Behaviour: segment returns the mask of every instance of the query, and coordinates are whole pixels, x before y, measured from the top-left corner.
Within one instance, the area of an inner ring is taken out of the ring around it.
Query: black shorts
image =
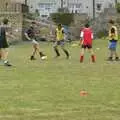
[[[0,49],[4,48],[8,48],[9,46],[6,40],[0,40]]]
[[[85,48],[91,49],[92,47],[92,45],[82,45],[82,48],[87,49]]]

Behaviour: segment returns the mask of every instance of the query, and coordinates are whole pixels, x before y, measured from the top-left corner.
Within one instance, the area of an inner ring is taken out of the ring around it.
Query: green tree
[[[70,13],[54,13],[52,14],[51,15],[52,20],[56,23],[56,24],[61,23],[61,24],[69,26],[74,20],[74,15]]]
[[[120,3],[117,3],[116,6],[117,12],[120,13]]]

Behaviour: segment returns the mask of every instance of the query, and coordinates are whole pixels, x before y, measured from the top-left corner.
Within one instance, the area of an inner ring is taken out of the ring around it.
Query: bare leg
[[[82,63],[84,59],[84,55],[85,49],[83,47],[80,54],[80,62]]]
[[[1,51],[2,55],[2,59],[5,61],[9,60],[8,59],[8,49],[2,49],[2,53]]]
[[[8,49],[2,49],[2,58],[4,61],[4,65],[7,66],[13,66],[9,63],[8,58]]]
[[[33,48],[33,50],[32,55],[30,59],[33,60],[35,60],[35,55],[37,51],[36,45],[34,43]]]
[[[119,61],[119,57],[116,51],[114,51],[115,59],[117,61]]]
[[[96,61],[96,57],[95,57],[93,49],[89,49],[90,55],[91,53],[91,58],[92,62],[95,62]]]
[[[0,61],[2,58],[2,52],[0,48]]]
[[[47,55],[43,54],[43,52],[41,52],[39,44],[36,44],[35,47],[36,48],[36,52],[38,52],[40,56],[41,59],[42,57]]]
[[[113,60],[114,51],[112,50],[111,49],[109,55],[108,60],[111,61]]]

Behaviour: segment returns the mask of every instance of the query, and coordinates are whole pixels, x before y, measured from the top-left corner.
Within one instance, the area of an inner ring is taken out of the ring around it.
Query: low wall
[[[4,18],[5,18],[9,19],[9,23],[11,27],[10,31],[12,35],[13,34],[15,37],[15,39],[8,38],[9,41],[12,42],[17,41],[15,42],[20,41],[22,41],[22,35],[23,21],[23,17],[22,13],[12,12],[1,12],[0,15],[0,21],[1,23]]]

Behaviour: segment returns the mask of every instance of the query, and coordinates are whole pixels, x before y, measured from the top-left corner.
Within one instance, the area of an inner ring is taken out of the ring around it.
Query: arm
[[[56,40],[57,36],[57,31],[55,31],[54,41],[58,41]]]
[[[16,39],[16,38],[12,33],[6,32],[6,36],[12,38],[12,39]]]
[[[83,39],[84,33],[83,30],[80,34],[80,45],[84,44],[83,43]]]
[[[27,39],[30,40],[32,39],[27,35],[29,34],[26,33],[24,34]]]
[[[94,39],[93,32],[91,35],[92,41]]]

